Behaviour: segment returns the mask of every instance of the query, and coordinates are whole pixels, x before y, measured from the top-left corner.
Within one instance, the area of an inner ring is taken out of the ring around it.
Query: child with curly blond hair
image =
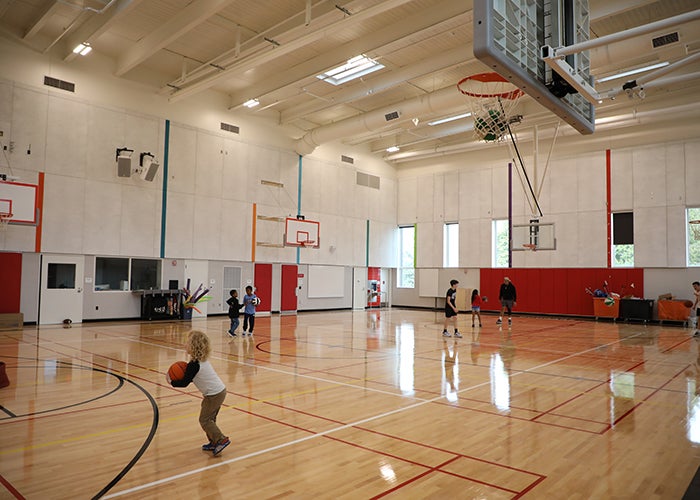
[[[226,387],[208,360],[211,350],[211,345],[209,339],[205,333],[197,330],[190,332],[186,344],[186,350],[190,357],[184,376],[182,380],[172,380],[166,373],[166,378],[173,387],[187,387],[192,381],[201,392],[203,396],[199,418],[199,423],[210,441],[202,446],[202,451],[212,451],[214,456],[219,455],[230,443],[229,438],[222,433],[216,423],[217,416],[226,396]]]

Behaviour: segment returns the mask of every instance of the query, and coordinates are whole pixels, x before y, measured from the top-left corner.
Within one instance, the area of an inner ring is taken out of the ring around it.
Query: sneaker
[[[510,318],[508,318],[508,325],[512,325],[512,319]]]
[[[473,328],[476,326],[472,323],[471,327]]]
[[[496,322],[497,326],[498,325],[502,324],[502,320],[500,317]]]
[[[233,332],[229,330],[228,332],[229,336],[234,337],[238,336],[236,334],[236,333]]]
[[[451,337],[451,334],[446,330],[445,329],[442,333],[443,337]]]
[[[454,332],[454,337],[457,338],[463,338],[463,336],[457,331]]]
[[[700,337],[700,330],[696,330],[693,335],[695,337]]]
[[[479,323],[479,327],[482,327],[482,325],[483,324]]]
[[[222,452],[224,448],[226,448],[230,443],[230,438],[226,437],[222,439],[214,446],[213,450],[213,455],[216,456]]]
[[[210,443],[203,444],[202,447],[202,451],[214,451],[216,445],[214,443],[208,442]]]

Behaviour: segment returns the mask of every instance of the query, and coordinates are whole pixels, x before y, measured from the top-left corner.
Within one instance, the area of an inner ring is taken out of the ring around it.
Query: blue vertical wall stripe
[[[302,177],[303,159],[302,155],[298,155],[298,186],[297,215],[301,215],[302,199]],[[300,247],[296,247],[296,264],[298,265],[300,262]]]
[[[162,197],[161,231],[160,254],[161,259],[165,257],[166,218],[167,212],[167,194],[168,172],[169,148],[170,121],[166,119],[165,124],[164,151],[163,154],[163,174]]]

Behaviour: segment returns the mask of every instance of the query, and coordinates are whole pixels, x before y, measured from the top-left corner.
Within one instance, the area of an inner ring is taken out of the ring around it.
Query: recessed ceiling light
[[[84,42],[79,44],[73,49],[73,53],[80,54],[78,55],[84,56],[88,54],[92,49],[91,45],[87,42]]]
[[[390,153],[396,152],[400,150],[400,147],[396,146],[392,146],[386,149],[386,151]]]
[[[319,75],[317,75],[317,78],[332,84],[337,85],[347,82],[383,68],[385,67],[364,55],[359,55],[349,60],[344,64]]]
[[[259,105],[259,100],[255,98],[254,98],[245,102],[243,105],[249,108],[252,108]]]

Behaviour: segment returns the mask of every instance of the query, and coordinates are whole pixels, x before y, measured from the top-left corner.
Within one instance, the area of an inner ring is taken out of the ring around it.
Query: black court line
[[[5,413],[11,417],[16,417],[16,415],[6,408],[4,406],[0,405],[0,411],[4,412]]]

